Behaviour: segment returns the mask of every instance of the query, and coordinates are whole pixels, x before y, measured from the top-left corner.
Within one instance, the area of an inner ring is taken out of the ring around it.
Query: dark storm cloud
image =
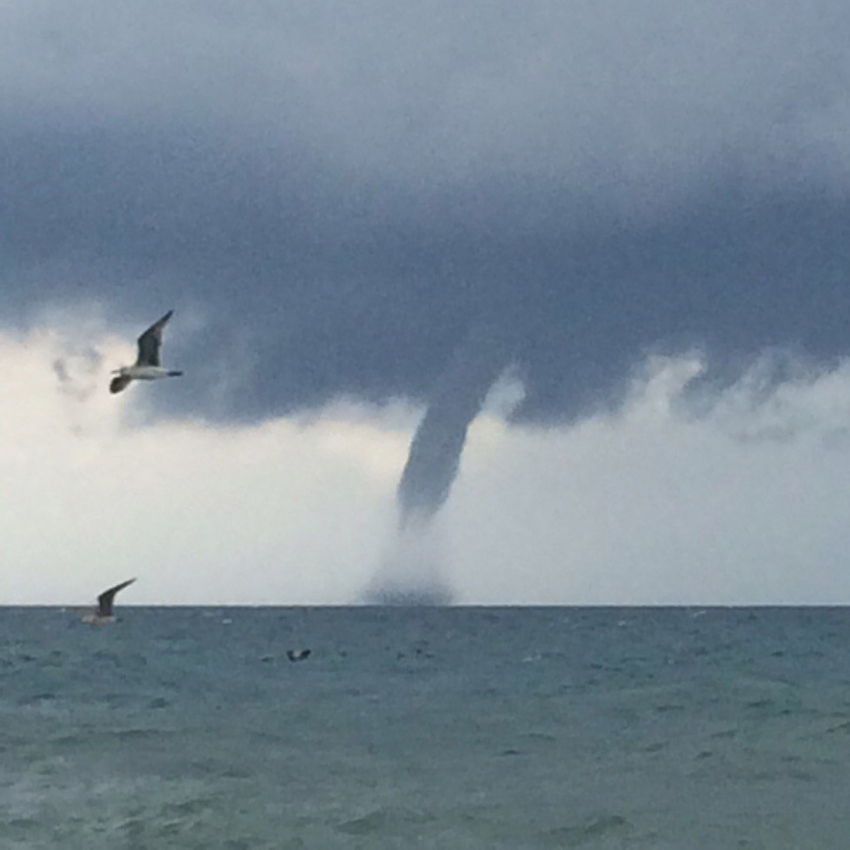
[[[395,3],[257,3],[91,4],[31,3],[6,12],[0,40],[3,205],[0,211],[3,298],[10,321],[31,319],[45,302],[103,301],[110,318],[131,334],[166,308],[177,308],[167,355],[194,377],[170,403],[216,416],[255,418],[350,392],[378,400],[397,394],[425,397],[472,326],[483,321],[511,338],[528,389],[523,414],[560,416],[606,397],[646,349],[704,345],[731,366],[767,346],[793,346],[821,357],[847,350],[848,104],[850,12],[841,4],[649,2],[478,4],[425,3],[404,11]],[[188,335],[179,323],[191,316],[201,328]],[[232,375],[224,384],[215,378],[224,365]]]

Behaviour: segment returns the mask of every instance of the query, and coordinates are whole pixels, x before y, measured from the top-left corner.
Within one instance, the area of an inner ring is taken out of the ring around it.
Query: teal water
[[[55,609],[0,608],[0,848],[41,848],[434,848],[846,848],[850,843],[850,609],[287,608],[120,608],[121,622],[100,628],[82,624],[77,613]],[[289,662],[286,649],[311,648],[307,661]]]

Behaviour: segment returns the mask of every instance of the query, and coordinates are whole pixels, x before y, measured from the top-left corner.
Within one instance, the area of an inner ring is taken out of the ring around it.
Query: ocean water
[[[850,848],[850,609],[292,608],[123,608],[120,622],[104,628],[81,624],[76,613],[57,609],[0,608],[0,849],[229,848],[371,848],[707,848]],[[310,647],[309,659],[292,664],[286,650]]]

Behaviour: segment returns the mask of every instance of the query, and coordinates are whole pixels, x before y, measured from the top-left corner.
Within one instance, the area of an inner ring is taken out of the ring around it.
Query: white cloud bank
[[[475,600],[607,604],[722,604],[847,603],[850,599],[850,567],[846,551],[850,531],[850,362],[832,371],[805,373],[773,388],[763,383],[759,366],[714,399],[710,409],[697,416],[683,394],[688,382],[702,370],[700,358],[650,359],[644,376],[634,380],[628,404],[616,415],[598,415],[566,430],[508,430],[496,422],[480,422],[466,458],[465,475],[455,492],[451,523],[458,542],[458,582]]]
[[[850,361],[830,370],[804,371],[774,387],[763,382],[757,367],[695,414],[683,391],[702,366],[696,355],[648,360],[623,409],[559,428],[507,427],[503,415],[510,387],[496,398],[473,426],[455,490],[437,520],[446,577],[464,603],[647,604],[850,603],[847,542],[850,530]],[[74,350],[57,330],[40,329],[23,336],[0,335],[0,539],[3,545],[0,604],[85,603],[111,582],[140,577],[124,601],[142,604],[219,603],[319,604],[355,602],[379,566],[393,536],[394,494],[417,413],[403,404],[377,409],[341,402],[308,419],[282,418],[254,426],[219,427],[188,421],[131,426],[149,394],[181,391],[177,382],[137,386],[114,398],[107,392],[108,370],[132,357],[131,345],[92,331],[95,345]]]
[[[134,575],[141,579],[126,601],[150,603],[237,602],[346,602],[354,595],[371,570],[375,545],[391,518],[393,480],[405,457],[405,438],[386,425],[363,422],[361,411],[339,404],[311,424],[282,419],[251,427],[217,428],[198,422],[174,422],[135,427],[126,425],[127,414],[150,393],[181,391],[178,383],[136,386],[113,398],[107,391],[109,367],[132,360],[132,348],[113,339],[100,341],[101,362],[67,355],[60,335],[38,330],[23,339],[0,338],[0,472],[4,479],[0,511],[0,538],[3,542],[0,604],[85,602],[110,583]],[[64,384],[51,365],[64,356]]]

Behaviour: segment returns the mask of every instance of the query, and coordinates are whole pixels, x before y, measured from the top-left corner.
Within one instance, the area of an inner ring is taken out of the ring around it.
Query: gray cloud
[[[191,376],[165,410],[250,419],[323,401],[341,391],[373,399],[427,395],[470,327],[483,320],[515,339],[528,396],[519,416],[562,416],[605,398],[647,349],[703,345],[732,370],[766,345],[797,346],[821,358],[846,350],[848,189],[848,98],[850,10],[838,2],[729,4],[610,2],[568,6],[554,2],[467,6],[434,2],[403,9],[393,2],[282,4],[256,1],[244,4],[91,4],[31,3],[8,11],[0,36],[0,160],[6,203],[0,213],[4,312],[10,323],[30,320],[44,302],[100,301],[110,319],[133,334],[164,309],[178,308],[168,346]],[[226,359],[237,358],[239,380],[217,380]],[[189,336],[179,322],[189,315],[203,319]]]

